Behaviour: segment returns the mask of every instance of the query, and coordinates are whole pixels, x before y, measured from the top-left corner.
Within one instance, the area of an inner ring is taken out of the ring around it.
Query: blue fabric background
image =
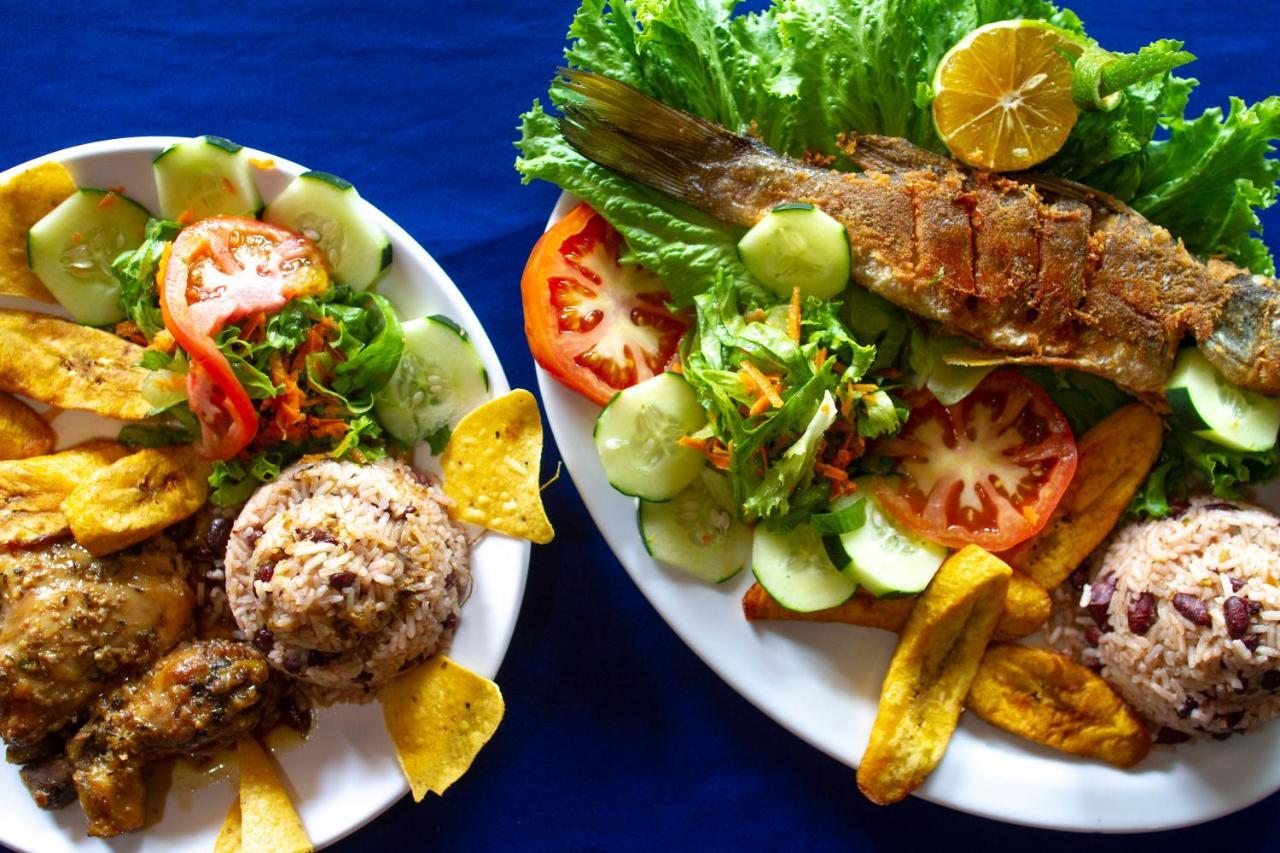
[[[512,167],[516,117],[547,89],[575,1],[356,3],[16,3],[0,0],[0,169],[71,144],[123,135],[216,133],[346,177],[433,253],[467,295],[496,346],[513,385],[535,388],[517,300],[520,271],[558,193],[551,185],[521,186]],[[1280,814],[1276,796],[1230,818],[1170,836],[1082,838],[991,823],[913,799],[887,810],[859,796],[850,770],[804,744],[741,699],[690,653],[650,608],[607,549],[566,476],[545,495],[559,535],[550,547],[535,548],[523,613],[500,679],[508,704],[507,719],[466,778],[444,797],[416,806],[406,800],[341,846],[345,849],[537,850],[778,848],[880,850],[1012,849],[1126,851],[1171,844],[1188,849],[1263,850],[1279,846],[1268,836]],[[1180,36],[1200,58],[1192,72],[1203,81],[1195,104],[1223,104],[1231,93],[1255,100],[1280,89],[1271,46],[1278,29],[1265,4],[1246,0],[1078,0],[1071,4],[1105,46],[1131,50],[1157,36]],[[546,461],[553,469],[557,450],[549,443]]]

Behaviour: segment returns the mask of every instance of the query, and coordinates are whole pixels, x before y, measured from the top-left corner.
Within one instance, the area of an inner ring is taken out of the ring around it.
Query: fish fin
[[[922,148],[902,138],[850,132],[843,135],[841,147],[845,154],[863,170],[890,173],[931,169],[952,171],[958,168],[956,163],[942,156]]]
[[[715,124],[666,105],[624,83],[596,73],[561,68],[561,87],[573,94],[561,107],[560,129],[568,144],[588,159],[637,182],[642,183],[695,207],[706,209],[699,177],[703,169],[757,148],[757,143],[736,135]]]
[[[1094,207],[1120,214],[1137,214],[1131,207],[1112,195],[1068,179],[1029,172],[1023,172],[1009,177],[1029,183],[1046,196],[1081,201]]]

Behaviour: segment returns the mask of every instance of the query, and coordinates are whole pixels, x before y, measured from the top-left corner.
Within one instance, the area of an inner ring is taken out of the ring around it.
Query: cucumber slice
[[[703,580],[718,583],[735,576],[751,558],[752,534],[749,528],[736,519],[732,506],[732,487],[723,475],[705,468],[693,483],[669,501],[660,503],[640,502],[637,514],[641,536],[648,554],[660,561],[681,569]]]
[[[860,585],[879,598],[915,594],[924,590],[948,554],[947,548],[919,538],[898,528],[881,509],[863,483],[858,493],[841,498],[832,504],[832,513],[840,513],[855,505],[862,505],[862,524],[849,531],[823,538],[828,556]]]
[[[690,485],[705,465],[705,457],[697,451],[679,444],[679,439],[700,429],[706,424],[706,416],[692,388],[683,377],[668,371],[618,393],[602,410],[596,421],[593,438],[608,480],[619,492],[651,502],[669,501]]]
[[[364,201],[351,183],[329,173],[309,171],[296,178],[267,208],[263,216],[264,220],[297,231],[315,242],[325,253],[336,281],[359,291],[368,288],[391,263],[392,251],[389,237],[377,222],[368,203]]]
[[[425,440],[443,428],[453,426],[460,418],[486,399],[489,389],[487,371],[464,330],[446,316],[434,315],[402,323],[404,350],[392,379],[375,397],[375,413],[383,427],[396,439],[410,444]]]
[[[807,522],[784,532],[771,530],[762,524],[756,526],[753,538],[752,561],[753,571],[758,582],[781,605],[794,611],[809,612],[838,606],[849,599],[857,589],[857,581],[848,573],[839,570],[827,556],[821,536]]]
[[[120,285],[111,270],[111,264],[120,253],[136,249],[141,244],[149,213],[135,201],[112,192],[96,189],[79,189],[32,226],[27,235],[27,255],[30,268],[62,306],[81,324],[101,326],[117,322],[126,316],[119,303]]]
[[[243,147],[224,138],[206,135],[172,145],[161,152],[153,159],[153,168],[162,216],[170,220],[194,221],[216,215],[255,216],[261,211],[262,202],[252,175],[252,166]]]
[[[783,298],[790,298],[794,288],[799,287],[802,295],[830,299],[848,287],[851,270],[851,252],[844,225],[811,204],[785,204],[776,207],[747,232],[738,244],[739,257],[754,276]]]
[[[1280,398],[1267,397],[1238,387],[1228,382],[1196,348],[1188,348],[1180,351],[1166,388],[1166,394],[1174,421],[1179,425],[1210,441],[1241,451],[1265,451],[1274,446],[1280,426]]]

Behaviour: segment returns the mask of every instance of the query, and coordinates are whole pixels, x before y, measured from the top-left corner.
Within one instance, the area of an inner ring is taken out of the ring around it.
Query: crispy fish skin
[[[1072,574],[1115,527],[1158,458],[1163,440],[1163,423],[1159,416],[1143,404],[1131,404],[1113,412],[1085,433],[1078,442],[1078,463],[1072,482],[1044,528],[1035,536],[999,556],[1049,591],[1056,588]]]
[[[78,486],[96,472],[124,456],[127,451],[125,447],[114,442],[98,440],[57,453],[20,460],[0,462],[0,546],[30,545],[66,534],[70,528],[61,510],[62,501]]]
[[[23,459],[52,453],[58,438],[51,426],[38,413],[21,401],[7,394],[0,394],[0,460]]]
[[[992,645],[983,656],[966,701],[966,707],[983,720],[999,728],[1048,747],[1081,756],[1102,760],[1122,769],[1134,766],[1150,752],[1152,740],[1144,723],[1101,677],[1053,650],[1017,645]]]
[[[147,371],[139,367],[144,348],[109,333],[44,314],[12,309],[0,309],[0,391],[19,394],[60,408],[87,411],[122,420],[142,420],[148,416],[151,407],[142,396],[142,383]]]
[[[96,557],[110,554],[142,541],[195,513],[208,499],[210,465],[196,455],[192,447],[185,445],[142,449],[97,471],[77,486],[60,505],[76,542]]]
[[[878,805],[901,801],[922,784],[941,759],[963,708],[963,703],[996,624],[1012,570],[997,557],[972,544],[948,557],[916,604],[904,628],[883,683],[879,706],[869,743],[856,773],[859,789]]]
[[[29,298],[50,303],[55,302],[54,298],[29,268],[27,260],[27,233],[32,226],[77,190],[70,173],[59,163],[45,162],[17,175],[0,187],[0,294]]]
[[[897,633],[902,631],[919,596],[905,596],[890,598],[877,598],[860,590],[844,604],[829,609],[810,612],[792,611],[779,604],[758,584],[753,584],[743,598],[744,615],[748,621],[772,620],[835,623],[875,628]],[[1048,593],[1037,582],[1014,570],[1009,580],[1003,608],[993,634],[993,641],[1004,641],[1020,639],[1039,629],[1048,619],[1053,604]]]
[[[851,249],[853,281],[906,309],[973,339],[996,360],[1074,368],[1102,375],[1154,403],[1160,401],[1179,345],[1192,335],[1206,356],[1233,383],[1265,394],[1280,395],[1280,290],[1212,273],[1165,230],[1103,193],[1064,180],[1036,177],[1010,178],[972,170],[894,138],[852,136],[845,152],[865,170],[854,174],[819,168],[776,153],[757,142],[667,106],[622,83],[589,72],[565,71],[562,85],[576,96],[564,105],[561,130],[567,142],[588,159],[736,226],[751,226],[781,202],[804,202],[816,205],[845,225]]]

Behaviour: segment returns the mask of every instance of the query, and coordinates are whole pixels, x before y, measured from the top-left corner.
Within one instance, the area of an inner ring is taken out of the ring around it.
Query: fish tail
[[[666,105],[628,85],[597,73],[561,68],[562,86],[573,94],[562,106],[560,129],[567,142],[583,156],[611,170],[701,210],[710,211],[717,206],[710,192],[717,176],[725,174],[733,160],[754,152],[775,156],[754,141],[734,134],[715,124]]]
[[[1261,284],[1244,272],[1225,282],[1232,291],[1214,318],[1212,331],[1198,342],[1204,357],[1229,381],[1244,388],[1272,395],[1280,393],[1280,290],[1273,282]]]

